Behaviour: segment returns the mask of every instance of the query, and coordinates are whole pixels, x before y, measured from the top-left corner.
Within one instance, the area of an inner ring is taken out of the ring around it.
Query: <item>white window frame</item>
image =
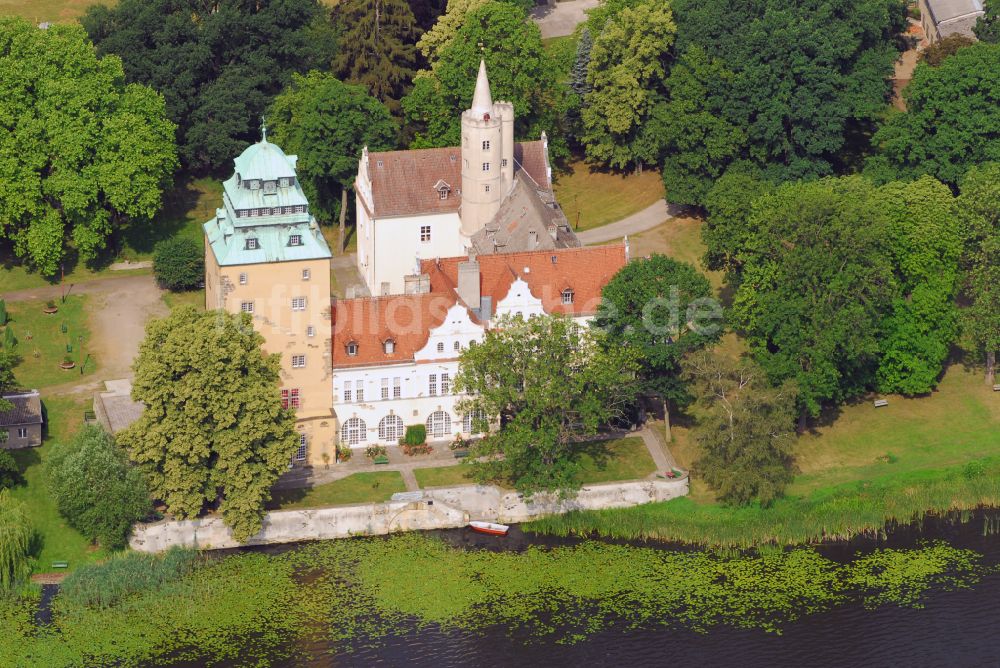
[[[302,234],[294,234],[289,236],[289,246],[299,246],[303,245],[302,238]]]
[[[357,356],[359,347],[357,343],[352,341],[347,344],[346,349],[347,355],[352,357]]]
[[[426,430],[428,438],[443,438],[451,435],[451,416],[445,411],[439,410],[431,413],[426,422]]]
[[[484,187],[484,191],[486,192],[490,192],[491,188],[490,189],[490,184],[485,184]]]
[[[364,403],[364,384],[362,380],[355,381],[355,401],[358,403]]]
[[[18,427],[17,430],[18,434],[18,438],[23,439],[29,438],[28,437],[28,429],[24,427]]]
[[[311,280],[311,270],[308,268],[302,270],[302,279],[303,281],[307,281]]]
[[[254,302],[249,300],[247,301],[242,301],[240,308],[241,312],[250,314],[254,314]]]
[[[246,239],[246,250],[255,250],[259,248],[258,238],[251,237]]]
[[[306,364],[306,356],[303,354],[296,355],[291,355],[291,364],[292,368],[305,368]]]
[[[420,241],[423,243],[427,243],[431,242],[431,225],[421,225],[420,228]]]
[[[388,378],[381,378],[381,399],[385,400],[389,399],[389,389]]]
[[[392,338],[384,340],[383,345],[384,353],[388,355],[390,354],[394,354],[395,350],[395,342]]]
[[[437,374],[429,374],[428,379],[428,396],[437,396]]]
[[[572,289],[567,288],[561,292],[561,303],[564,305],[572,305],[574,302],[575,294]]]
[[[306,297],[293,297],[291,301],[291,307],[293,311],[304,311],[306,308]]]
[[[439,353],[443,353],[444,351],[444,343],[442,342],[438,342],[436,348],[437,352]]]
[[[405,432],[405,426],[400,416],[391,413],[381,419],[379,423],[379,440],[397,443],[403,436]]]
[[[401,380],[398,376],[393,379],[393,398],[397,399],[401,397]]]
[[[490,171],[490,163],[488,162],[483,162],[482,165],[482,171],[486,172]]]
[[[352,385],[351,381],[345,381],[343,392],[343,399],[344,403],[353,403],[353,394]]]
[[[299,434],[299,444],[295,456],[295,460],[298,462],[302,462],[306,461],[307,455],[307,438],[305,434]]]
[[[242,285],[247,285],[248,283],[248,274],[245,272],[241,272],[239,275],[239,284]]]
[[[441,374],[440,383],[440,392],[441,396],[445,396],[450,394],[451,389],[450,374],[446,372]]]
[[[350,446],[359,445],[366,441],[367,429],[365,422],[361,418],[353,417],[345,421],[341,429],[341,441]]]
[[[311,325],[308,325],[306,329],[306,333],[308,337],[314,337],[315,335],[315,327]]]
[[[488,140],[483,140],[482,143],[482,150],[489,150],[490,148],[490,141]]]

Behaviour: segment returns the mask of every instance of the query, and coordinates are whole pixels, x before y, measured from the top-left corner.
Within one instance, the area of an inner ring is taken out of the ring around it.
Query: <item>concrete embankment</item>
[[[304,510],[274,511],[264,517],[262,530],[243,545],[258,545],[341,538],[364,535],[381,535],[398,532],[463,527],[472,519],[514,524],[547,515],[574,511],[626,507],[671,499],[688,494],[688,479],[679,480],[649,480],[589,485],[582,488],[575,497],[562,500],[550,495],[537,495],[529,504],[519,494],[490,486],[467,486],[426,490],[396,501]],[[206,549],[226,549],[240,546],[219,517],[198,520],[164,521],[136,526],[130,544],[133,549],[146,552],[159,552],[176,545]]]

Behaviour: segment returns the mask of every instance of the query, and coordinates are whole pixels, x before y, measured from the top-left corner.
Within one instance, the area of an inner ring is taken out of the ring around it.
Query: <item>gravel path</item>
[[[674,205],[668,205],[666,201],[662,199],[645,209],[616,222],[577,233],[577,236],[584,245],[614,241],[628,235],[634,235],[651,229],[680,214],[681,208]]]

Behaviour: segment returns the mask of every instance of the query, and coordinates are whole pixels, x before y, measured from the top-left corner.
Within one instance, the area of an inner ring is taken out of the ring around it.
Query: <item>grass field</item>
[[[598,171],[581,161],[570,164],[566,172],[556,174],[554,188],[557,199],[573,229],[586,230],[614,222],[648,207],[664,196],[664,188],[658,171],[650,169],[644,170],[642,174],[621,175],[605,171]]]
[[[418,483],[421,488],[450,487],[476,483],[470,476],[470,467],[460,464],[452,466],[424,468],[414,468],[414,474]]]
[[[360,503],[374,503],[388,501],[394,493],[406,491],[401,475],[395,471],[379,472],[355,473],[343,479],[306,489],[288,489],[275,491],[272,500],[268,505],[268,509],[275,510],[310,508]]]
[[[54,300],[60,311],[51,315],[43,313],[44,301],[14,302],[7,305],[10,320],[7,326],[13,329],[18,342],[16,351],[21,359],[14,370],[18,382],[25,387],[39,389],[80,379],[80,336],[83,340],[83,354],[86,359],[90,335],[86,320],[87,295],[69,295],[65,301]],[[93,375],[98,370],[98,361],[91,357],[83,365],[84,377]],[[64,370],[58,366],[68,354],[76,364],[76,369]],[[67,353],[67,343],[72,347],[72,351]],[[67,330],[66,334],[61,331],[63,324]]]
[[[12,489],[12,497],[27,504],[30,519],[38,537],[39,549],[33,572],[50,572],[52,561],[67,561],[71,570],[82,564],[97,560],[106,555],[105,551],[94,546],[66,522],[59,514],[54,502],[47,492],[44,471],[44,463],[54,443],[67,438],[81,426],[83,419],[83,410],[91,406],[90,398],[85,396],[46,398],[42,395],[47,422],[44,442],[42,447],[11,451],[22,470],[26,483]]]
[[[581,457],[578,479],[582,484],[630,480],[644,478],[655,471],[656,467],[641,437],[627,437],[619,439],[595,443],[596,448]]]
[[[204,310],[205,306],[205,293],[204,289],[177,292],[167,291],[162,292],[162,298],[167,307],[172,310],[181,305],[191,305],[200,310]]]

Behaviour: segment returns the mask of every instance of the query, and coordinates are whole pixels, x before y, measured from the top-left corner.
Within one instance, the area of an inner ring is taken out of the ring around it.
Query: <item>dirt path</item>
[[[586,10],[594,8],[600,4],[600,0],[568,0],[560,2],[553,0],[547,4],[539,4],[531,10],[531,18],[539,27],[543,39],[569,35],[573,33],[577,25],[586,20]]]

